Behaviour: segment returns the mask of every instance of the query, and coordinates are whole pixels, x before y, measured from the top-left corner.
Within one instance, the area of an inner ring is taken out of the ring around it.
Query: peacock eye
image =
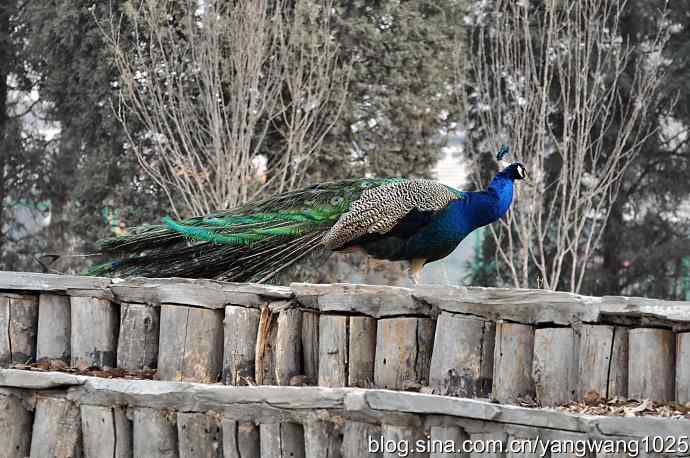
[[[361,182],[360,185],[361,188],[367,188],[371,186],[371,184],[370,183],[365,181],[366,182]]]
[[[330,200],[330,204],[334,206],[337,206],[341,204],[344,200],[343,198],[339,196],[335,196]]]

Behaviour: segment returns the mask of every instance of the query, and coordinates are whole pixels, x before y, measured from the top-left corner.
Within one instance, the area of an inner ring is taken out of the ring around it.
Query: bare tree
[[[465,102],[489,140],[479,148],[496,150],[501,143],[509,143],[531,175],[532,187],[517,186],[516,197],[511,212],[492,232],[496,242],[498,258],[514,287],[529,287],[531,272],[538,272],[537,285],[554,290],[566,280],[571,292],[579,291],[587,268],[602,234],[626,168],[634,159],[645,139],[651,134],[645,121],[653,112],[659,93],[661,60],[660,53],[667,39],[665,14],[661,14],[658,34],[647,41],[643,49],[635,49],[621,38],[621,16],[628,3],[624,0],[581,0],[577,1],[547,0],[540,2],[498,0],[479,3],[471,16],[473,55],[468,58],[466,69],[473,92]]]
[[[129,142],[143,168],[165,192],[175,213],[179,215],[198,215],[239,205],[265,189],[286,190],[298,186],[327,132],[335,121],[343,105],[349,75],[348,66],[339,62],[330,26],[331,0],[299,0],[293,3],[282,0],[227,1],[221,0],[189,0],[181,1],[138,0],[122,18],[112,17],[100,23],[113,51],[120,76],[120,102],[116,110],[129,136]],[[261,149],[266,147],[267,133],[278,131],[279,160],[267,182],[260,182]]]

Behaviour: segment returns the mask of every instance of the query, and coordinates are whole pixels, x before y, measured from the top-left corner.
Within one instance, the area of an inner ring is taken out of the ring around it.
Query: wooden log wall
[[[540,450],[508,449],[540,438],[540,445],[564,446],[565,441],[580,441],[581,445],[616,441],[637,447],[638,456],[657,456],[655,448],[644,449],[645,439],[656,436],[684,441],[690,429],[690,419],[650,417],[610,417],[575,414],[557,410],[502,405],[480,400],[374,389],[311,387],[251,386],[94,378],[53,372],[0,369],[0,456],[10,458],[30,456],[68,458],[123,457],[328,458],[395,457],[399,456],[434,457],[481,456],[544,456]],[[472,447],[478,447],[471,453],[451,453],[449,448]],[[583,456],[554,449],[545,456]],[[688,456],[681,445],[676,452],[664,456]],[[611,456],[604,452],[586,456]],[[424,449],[415,449],[420,442]]]
[[[474,398],[491,398],[502,403],[535,402],[546,407],[593,397],[631,397],[684,403],[690,401],[690,303],[626,297],[589,297],[539,290],[430,287],[408,288],[361,285],[322,285],[294,284],[287,287],[179,279],[110,279],[10,272],[0,272],[0,368],[45,359],[58,359],[77,367],[118,367],[131,370],[157,369],[157,379],[235,385],[264,385],[381,388]]]

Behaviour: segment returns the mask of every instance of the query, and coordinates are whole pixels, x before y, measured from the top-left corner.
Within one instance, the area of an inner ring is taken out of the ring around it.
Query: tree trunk
[[[71,191],[74,184],[74,179],[70,178],[74,176],[80,154],[80,135],[70,124],[66,115],[60,117],[60,134],[58,158],[51,169],[52,175],[50,182],[50,223],[46,230],[47,242],[47,253],[61,255],[70,251],[68,235],[69,223],[67,214]],[[74,258],[62,257],[62,262],[51,267],[62,272],[68,272],[74,263]],[[72,264],[67,260],[73,259]]]
[[[601,281],[596,287],[595,295],[619,295],[621,288],[618,276],[621,266],[621,260],[619,255],[621,250],[621,234],[623,223],[622,207],[624,200],[620,197],[613,203],[609,218],[607,222],[601,242],[602,255],[603,259]],[[621,196],[625,193],[621,191]]]
[[[14,2],[6,1],[0,3],[0,62],[3,62],[0,66],[0,151],[4,151],[4,146],[6,139],[6,135],[8,117],[7,108],[7,95],[8,87],[7,80],[9,72],[9,66],[11,51],[10,36],[9,5]],[[4,225],[4,205],[6,194],[6,185],[4,180],[6,163],[6,153],[3,152],[0,156],[0,252],[1,254],[5,236],[2,232]]]

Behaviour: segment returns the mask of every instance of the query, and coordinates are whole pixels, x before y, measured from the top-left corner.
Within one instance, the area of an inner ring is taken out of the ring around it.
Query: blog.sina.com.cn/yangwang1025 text
[[[639,439],[581,440],[567,439],[563,440],[545,439],[539,437],[526,439],[514,438],[508,440],[490,439],[473,440],[469,439],[461,441],[421,439],[415,441],[386,439],[382,436],[368,436],[368,453],[381,453],[396,454],[401,457],[406,457],[413,453],[456,453],[495,454],[499,453],[534,454],[544,457],[551,453],[565,453],[572,454],[578,457],[583,457],[594,454],[624,454],[635,458],[642,453],[668,453],[687,454],[690,450],[690,438],[686,436],[650,436]]]

